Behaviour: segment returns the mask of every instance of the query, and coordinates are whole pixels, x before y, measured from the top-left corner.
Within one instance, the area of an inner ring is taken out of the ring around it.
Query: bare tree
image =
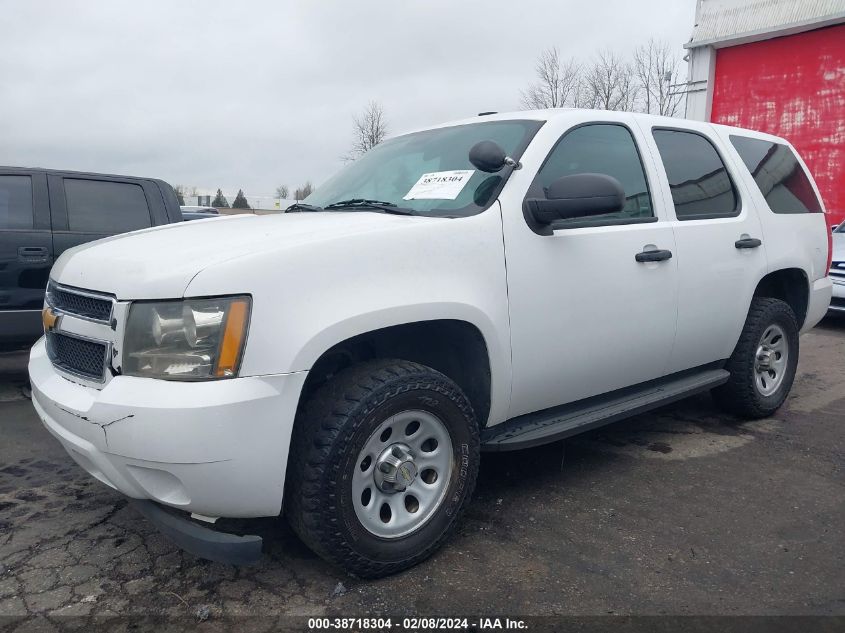
[[[308,181],[301,187],[295,189],[294,194],[294,200],[298,201],[302,200],[309,196],[313,191],[313,187],[310,181]]]
[[[354,160],[362,155],[383,141],[388,132],[387,120],[382,107],[377,101],[370,101],[362,114],[353,118],[355,139],[347,160]]]
[[[600,52],[585,74],[584,79],[584,93],[582,97],[584,106],[597,109],[625,111],[633,111],[639,90],[637,84],[633,66],[615,53],[606,50]]]
[[[677,114],[681,101],[681,93],[671,89],[672,82],[677,82],[680,60],[668,43],[650,38],[648,43],[640,46],[634,53],[634,67],[637,80],[641,91],[643,111],[666,116],[673,116]]]
[[[276,197],[283,200],[287,199],[289,194],[289,189],[287,185],[281,185],[276,188]]]
[[[636,110],[637,101],[640,89],[637,83],[633,65],[628,62],[624,62],[618,74],[617,89],[618,98],[617,105],[617,110],[632,112]]]
[[[562,63],[560,57],[559,51],[555,46],[544,50],[540,55],[535,66],[537,80],[522,92],[522,105],[527,109],[540,109],[573,106],[577,107],[579,99],[581,72],[581,66],[578,61],[572,58]]]

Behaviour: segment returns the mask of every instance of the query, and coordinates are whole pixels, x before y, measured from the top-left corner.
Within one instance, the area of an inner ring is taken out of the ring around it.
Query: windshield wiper
[[[316,205],[312,205],[305,203],[301,203],[297,202],[286,209],[285,213],[292,211],[305,211],[320,212],[325,210],[321,207]]]
[[[379,210],[385,213],[401,215],[414,215],[413,210],[400,207],[393,203],[389,202],[359,198],[337,201],[325,206],[325,210],[342,209],[374,209]]]

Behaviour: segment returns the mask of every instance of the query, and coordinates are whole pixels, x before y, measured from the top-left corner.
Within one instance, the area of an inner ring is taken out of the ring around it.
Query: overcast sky
[[[352,140],[352,118],[371,100],[382,102],[392,134],[489,110],[502,111],[519,109],[521,91],[532,79],[535,59],[544,47],[558,46],[563,56],[587,57],[605,47],[625,55],[652,36],[681,46],[691,36],[695,0],[508,0],[364,0],[92,1],[0,0],[0,165],[36,166],[160,177],[173,184],[242,189],[250,196],[271,194],[279,183],[295,188],[309,178],[317,185],[339,168]]]

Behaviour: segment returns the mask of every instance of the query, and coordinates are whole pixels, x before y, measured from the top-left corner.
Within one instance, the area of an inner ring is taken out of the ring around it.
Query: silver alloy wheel
[[[352,481],[353,504],[357,516],[363,527],[376,536],[391,539],[402,537],[422,527],[434,514],[444,500],[453,469],[453,448],[450,435],[444,423],[434,414],[419,410],[407,410],[399,413],[382,422],[367,440],[356,461]]]
[[[787,369],[788,353],[788,347],[786,335],[781,327],[777,325],[770,325],[765,330],[758,345],[754,366],[756,387],[759,393],[764,396],[770,396],[780,387]]]

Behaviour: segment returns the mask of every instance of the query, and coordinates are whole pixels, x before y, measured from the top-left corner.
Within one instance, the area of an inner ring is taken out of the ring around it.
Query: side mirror
[[[503,149],[495,141],[488,140],[477,142],[470,150],[469,153],[469,160],[471,164],[481,171],[487,173],[497,173],[506,166],[516,166],[517,162],[508,157]]]
[[[582,173],[557,178],[546,190],[546,198],[526,199],[525,204],[529,213],[538,224],[547,225],[559,220],[587,217],[622,211],[626,200],[624,191],[620,182],[614,178],[605,174],[591,173]]]

